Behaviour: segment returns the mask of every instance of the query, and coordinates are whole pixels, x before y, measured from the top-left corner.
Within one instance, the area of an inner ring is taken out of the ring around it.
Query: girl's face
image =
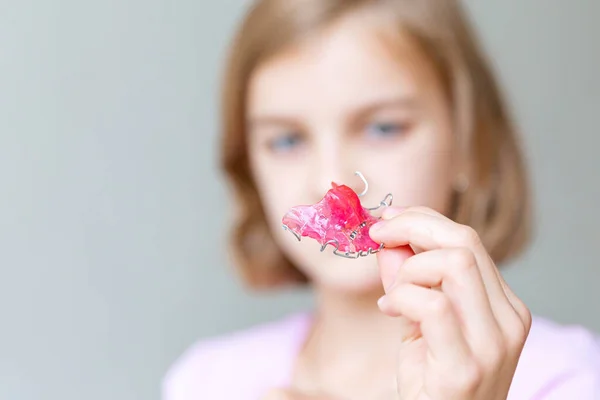
[[[282,217],[291,206],[317,203],[331,187],[331,182],[348,185],[359,193],[365,188],[354,172],[361,171],[369,185],[368,193],[360,199],[365,207],[376,207],[387,193],[393,193],[395,206],[424,205],[445,213],[447,209],[453,180],[456,174],[452,160],[452,136],[449,109],[435,78],[415,53],[393,54],[373,30],[356,20],[345,19],[313,40],[279,55],[261,66],[254,74],[250,83],[248,99],[248,148],[252,169],[270,226],[277,242],[286,255],[319,287],[355,292],[378,291],[382,288],[375,256],[347,259],[333,255],[331,246],[321,253],[317,241],[305,238],[300,242],[280,225]]]

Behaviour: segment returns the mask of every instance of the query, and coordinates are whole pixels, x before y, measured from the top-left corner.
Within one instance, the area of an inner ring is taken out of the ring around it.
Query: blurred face
[[[317,203],[331,187],[331,182],[348,185],[359,193],[365,188],[354,172],[359,170],[369,183],[368,193],[360,199],[364,207],[375,207],[390,192],[394,197],[393,204],[399,206],[424,205],[446,213],[453,176],[451,122],[447,105],[433,75],[428,72],[427,65],[409,50],[392,53],[375,32],[363,23],[348,19],[332,27],[317,38],[270,59],[255,72],[250,83],[248,102],[248,129],[251,166],[270,226],[279,245],[289,258],[319,287],[352,292],[379,291],[381,287],[375,255],[349,260],[332,254],[333,248],[320,252],[320,245],[312,239],[303,238],[301,242],[281,228],[281,219],[290,207]]]

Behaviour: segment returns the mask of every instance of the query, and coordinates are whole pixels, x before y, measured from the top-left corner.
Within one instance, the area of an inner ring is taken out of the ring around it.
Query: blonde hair
[[[257,67],[283,50],[323,30],[337,20],[354,12],[372,11],[404,37],[408,37],[431,63],[450,101],[457,144],[466,161],[465,169],[470,183],[466,190],[454,193],[454,206],[449,217],[459,223],[471,226],[478,232],[491,257],[499,265],[523,251],[531,235],[531,202],[523,157],[515,128],[490,67],[470,25],[465,11],[457,0],[260,0],[253,4],[235,36],[227,62],[222,91],[221,164],[233,187],[240,210],[232,234],[232,248],[237,256],[237,263],[246,283],[254,287],[264,287],[286,282],[307,282],[306,278],[279,250],[270,232],[249,165],[246,138],[246,99],[249,81]]]

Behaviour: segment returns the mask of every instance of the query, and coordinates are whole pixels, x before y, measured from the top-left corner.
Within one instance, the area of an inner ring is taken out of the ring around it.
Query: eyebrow
[[[380,110],[388,108],[399,107],[414,110],[419,108],[419,104],[417,100],[414,96],[396,96],[394,97],[385,98],[372,101],[367,101],[351,106],[349,114],[353,120],[361,119],[370,114]],[[288,126],[292,125],[297,126],[302,126],[301,118],[292,115],[278,114],[275,113],[271,114],[266,113],[248,117],[247,124],[250,128],[258,126]]]
[[[412,110],[419,108],[419,104],[415,96],[406,95],[408,96],[396,96],[362,103],[352,107],[352,111],[351,114],[357,116],[364,116],[379,110],[389,108],[404,108]]]
[[[300,118],[295,117],[291,116],[281,115],[270,115],[266,114],[264,115],[260,115],[248,118],[247,123],[248,128],[255,128],[258,126],[301,126]]]

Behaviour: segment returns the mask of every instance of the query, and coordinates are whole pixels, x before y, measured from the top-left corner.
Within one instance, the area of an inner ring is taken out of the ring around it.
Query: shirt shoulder
[[[534,316],[531,330],[521,355],[511,388],[509,399],[553,400],[564,399],[595,400],[600,399],[600,339],[598,335],[581,326],[575,325],[562,325],[541,317]]]
[[[200,340],[187,349],[170,367],[162,381],[162,400],[235,399],[258,399],[263,392],[273,387],[285,384],[290,375],[296,353],[302,341],[309,324],[309,314],[296,313],[277,320],[260,324],[253,327],[218,336]]]

